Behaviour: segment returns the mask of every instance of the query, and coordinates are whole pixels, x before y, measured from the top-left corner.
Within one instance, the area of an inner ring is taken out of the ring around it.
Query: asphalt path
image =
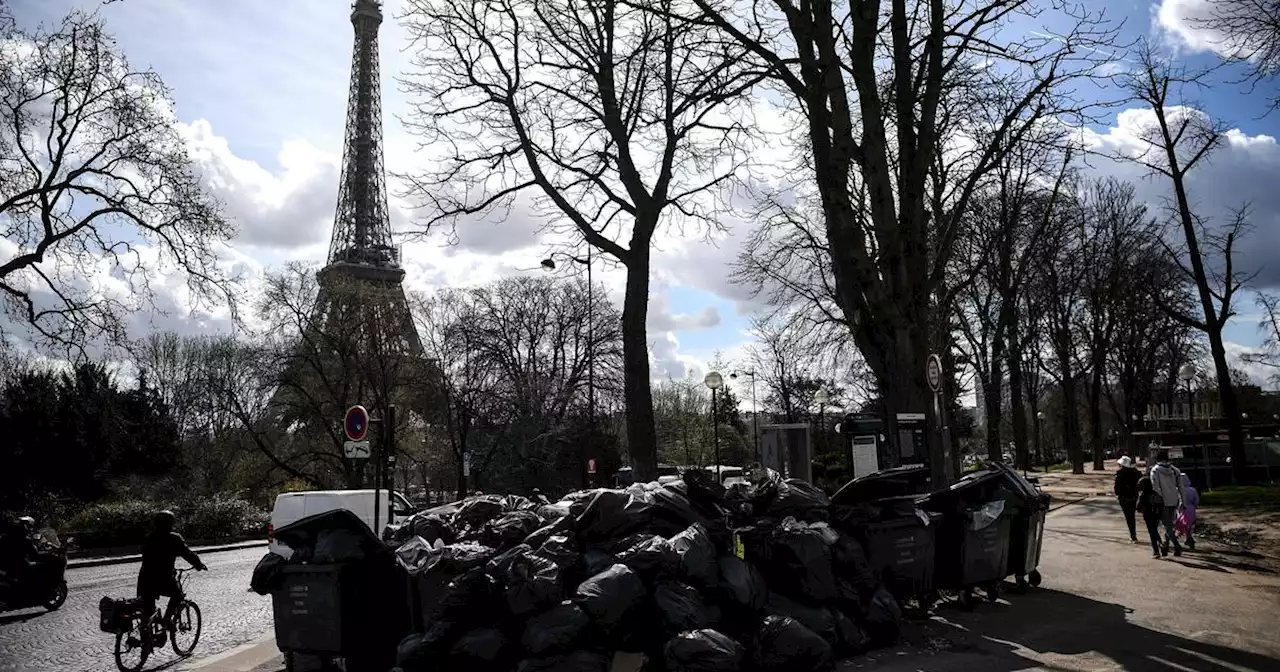
[[[56,612],[34,609],[0,613],[0,672],[41,672],[46,670],[92,672],[116,670],[113,658],[114,636],[98,630],[99,600],[104,596],[119,598],[134,595],[139,563],[68,569],[69,596],[63,607]],[[253,640],[270,631],[272,624],[270,599],[248,591],[248,585],[253,568],[265,551],[263,547],[207,554],[203,558],[210,570],[188,574],[187,588],[188,596],[200,606],[203,618],[202,634],[192,657],[209,656]],[[152,653],[145,670],[165,669],[178,659],[170,648]]]

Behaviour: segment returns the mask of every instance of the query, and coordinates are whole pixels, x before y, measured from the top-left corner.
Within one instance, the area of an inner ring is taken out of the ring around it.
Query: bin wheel
[[[285,652],[283,657],[285,666],[285,672],[294,672],[295,668],[294,664],[294,660],[292,652]]]
[[[993,582],[984,586],[984,591],[989,602],[994,603],[999,600],[1000,591],[998,582]]]
[[[976,603],[974,598],[974,594],[972,588],[967,588],[960,590],[957,599],[959,608],[965,611],[972,611],[975,607]]]
[[[1032,570],[1028,575],[1027,579],[1031,587],[1038,587],[1041,585],[1042,577],[1040,573],[1036,570]]]
[[[1028,590],[1028,581],[1023,575],[1017,575],[1014,577],[1015,581],[1014,586],[1011,591],[1015,594],[1025,594]]]

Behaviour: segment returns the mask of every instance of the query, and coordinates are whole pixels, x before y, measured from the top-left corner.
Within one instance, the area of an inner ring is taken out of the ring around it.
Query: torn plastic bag
[[[768,592],[764,578],[753,565],[731,555],[721,555],[718,560],[720,574],[719,587],[720,593],[733,603],[752,612],[762,610],[767,602]]]
[[[285,560],[281,555],[273,552],[267,552],[255,567],[252,574],[250,586],[253,591],[260,595],[268,595],[282,585],[284,579],[282,571]]]
[[[485,528],[484,543],[499,549],[506,549],[520,543],[542,525],[542,521],[536,514],[526,511],[512,511],[492,520]]]
[[[435,669],[437,659],[444,655],[459,629],[454,623],[438,622],[428,628],[425,633],[413,633],[404,638],[397,647],[396,664],[407,672],[430,672]]]
[[[877,647],[888,646],[897,641],[900,631],[900,624],[902,616],[900,605],[888,590],[880,587],[875,593],[865,610],[864,625],[872,645]]]
[[[417,514],[405,525],[412,529],[413,534],[422,537],[429,543],[433,543],[438,539],[447,545],[456,542],[456,532],[443,516],[436,514]]]
[[[703,525],[695,524],[669,539],[669,543],[678,558],[681,573],[688,581],[702,588],[716,588],[718,581],[718,569],[716,549]]]
[[[504,501],[502,497],[495,495],[477,495],[462,500],[453,519],[455,526],[476,529],[505,513]]]
[[[530,656],[541,657],[566,651],[573,647],[583,633],[590,626],[590,618],[579,606],[567,601],[528,619],[525,623],[521,643]]]
[[[490,669],[493,664],[503,659],[506,652],[508,641],[501,630],[490,627],[473,630],[461,636],[450,650],[450,667],[463,668],[469,665],[480,665],[479,669]]]
[[[612,634],[614,630],[623,625],[625,617],[646,598],[647,591],[645,585],[638,575],[624,565],[616,564],[608,569],[589,578],[580,585],[576,592],[576,601],[605,634]]]
[[[837,630],[836,619],[831,609],[819,606],[812,606],[793,599],[776,592],[771,592],[768,599],[767,610],[773,614],[794,618],[811,631],[823,638],[830,645],[836,645],[839,640],[839,634]]]
[[[615,555],[617,563],[625,565],[648,579],[674,574],[679,569],[679,556],[667,540],[657,535],[641,535],[629,537],[622,543],[614,545],[611,550]]]
[[[619,490],[600,490],[590,501],[580,515],[576,516],[575,529],[579,537],[586,542],[600,542],[616,540],[629,534],[647,529],[651,518],[651,504],[647,497],[638,497]]]
[[[466,627],[491,622],[496,604],[496,586],[492,577],[487,574],[483,568],[475,568],[454,579],[442,590],[433,610],[433,620],[451,622]]]
[[[497,553],[494,549],[472,542],[462,542],[440,547],[433,547],[420,537],[416,537],[397,548],[396,553],[398,562],[412,577],[428,572],[439,571],[451,574],[459,574],[484,565]]]
[[[506,602],[511,615],[523,616],[560,601],[564,596],[564,585],[560,567],[550,560],[528,553],[514,557],[506,572]]]
[[[674,581],[662,581],[654,587],[652,594],[653,603],[662,620],[667,632],[671,634],[707,627],[709,620],[706,606],[701,595],[691,585]]]
[[[990,501],[969,510],[970,518],[970,528],[975,531],[984,529],[996,521],[1004,511],[1006,502],[1002,499]]]
[[[289,559],[296,562],[306,561],[330,563],[336,563],[361,560],[371,554],[379,552],[386,547],[362,520],[349,510],[335,509],[302,518],[274,531],[274,539],[290,548],[295,554]]]
[[[667,672],[736,672],[741,666],[745,653],[743,647],[736,641],[713,629],[701,629],[682,633],[668,642],[664,649],[664,656]]]
[[[755,666],[760,670],[785,670],[789,672],[815,672],[829,669],[833,663],[833,650],[827,642],[793,618],[771,615],[765,618],[755,634],[753,650]]]
[[[771,588],[792,593],[814,602],[825,602],[834,599],[838,596],[834,571],[832,565],[831,549],[823,533],[831,528],[808,526],[789,520],[774,530],[770,540],[768,569],[765,574]]]
[[[516,672],[610,672],[614,656],[600,652],[579,650],[562,655],[543,658],[532,658],[521,661],[516,668]]]
[[[847,656],[861,653],[867,649],[870,643],[869,637],[864,630],[857,625],[851,618],[839,610],[833,609],[832,614],[834,618],[838,636],[838,650]]]

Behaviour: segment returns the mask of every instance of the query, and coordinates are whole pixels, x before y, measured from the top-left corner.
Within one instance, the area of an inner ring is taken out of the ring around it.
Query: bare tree
[[[12,28],[10,39],[0,41],[0,228],[8,244],[0,249],[0,288],[6,312],[27,324],[43,342],[82,356],[90,340],[103,336],[113,344],[126,344],[128,320],[139,311],[160,311],[151,281],[165,269],[175,268],[184,274],[195,308],[216,302],[237,309],[234,284],[217,264],[220,245],[235,235],[235,228],[222,216],[220,205],[205,191],[175,125],[168,91],[156,72],[134,70],[94,15],[72,13],[56,27],[28,32]]]
[[[695,0],[702,12],[695,20],[713,23],[773,69],[770,74],[801,116],[822,207],[836,292],[855,341],[877,377],[892,435],[895,412],[930,409],[930,392],[925,380],[925,361],[946,328],[945,301],[938,295],[973,195],[1002,157],[1048,118],[1080,112],[1079,104],[1065,99],[1063,84],[1092,74],[1107,58],[1094,49],[1111,40],[1112,32],[1090,16],[1071,16],[1069,31],[1056,35],[1004,29],[1011,20],[1047,9],[1029,0],[905,3],[797,3],[780,0],[772,12],[755,3]],[[953,106],[965,110],[980,131],[971,136],[973,151],[966,152],[939,129],[959,126],[945,119]],[[964,152],[968,158],[943,173],[935,165],[946,152]],[[930,449],[934,478],[943,482],[945,458],[936,445]],[[989,99],[965,105],[959,102],[990,94]],[[947,186],[935,184],[945,173]]]
[[[743,143],[749,130],[740,120],[749,101],[742,95],[759,81],[741,47],[725,43],[703,27],[671,18],[681,0],[602,1],[597,2],[510,0],[482,3],[411,0],[403,17],[418,50],[414,60],[420,71],[405,82],[417,100],[411,128],[423,136],[427,147],[439,152],[440,170],[411,178],[409,193],[433,210],[426,226],[507,210],[521,197],[627,269],[622,316],[627,441],[638,479],[656,479],[656,447],[646,333],[650,264],[654,237],[663,226],[697,225],[709,233],[721,229],[714,213],[718,194],[746,161]]]
[[[1263,292],[1258,292],[1256,299],[1257,305],[1262,312],[1262,316],[1259,322],[1259,330],[1263,336],[1262,352],[1245,354],[1243,358],[1246,362],[1267,367],[1271,372],[1269,377],[1273,383],[1280,384],[1280,295]]]
[[[1247,69],[1246,81],[1255,86],[1265,83],[1280,72],[1280,3],[1273,0],[1215,0],[1205,5],[1209,13],[1192,17],[1190,22],[1198,28],[1215,33],[1219,48],[1231,58],[1244,63]],[[1270,103],[1272,110],[1280,108],[1280,94],[1274,94]]]
[[[1170,255],[1194,285],[1199,305],[1192,311],[1180,310],[1178,306],[1164,306],[1171,317],[1207,335],[1216,374],[1223,413],[1227,421],[1233,475],[1239,483],[1247,482],[1248,469],[1237,399],[1232,384],[1222,332],[1233,315],[1236,293],[1251,279],[1234,266],[1235,245],[1247,230],[1247,208],[1238,209],[1229,223],[1214,223],[1194,212],[1186,178],[1224,142],[1226,127],[1179,98],[1185,90],[1202,86],[1204,73],[1177,66],[1162,57],[1150,42],[1142,42],[1134,55],[1139,67],[1123,79],[1134,99],[1150,106],[1154,121],[1137,134],[1146,147],[1139,155],[1119,155],[1114,158],[1135,162],[1153,174],[1168,180],[1173,191],[1170,208],[1172,224],[1181,231],[1181,244],[1168,249]]]

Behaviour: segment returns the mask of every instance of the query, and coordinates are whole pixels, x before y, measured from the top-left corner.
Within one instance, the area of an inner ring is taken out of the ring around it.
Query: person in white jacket
[[[1165,537],[1162,553],[1167,555],[1171,546],[1174,556],[1181,556],[1181,547],[1175,534],[1174,525],[1177,513],[1185,504],[1182,483],[1182,473],[1170,463],[1168,449],[1161,449],[1156,452],[1156,463],[1149,472],[1155,494],[1161,501],[1162,510],[1160,522],[1165,531]]]

